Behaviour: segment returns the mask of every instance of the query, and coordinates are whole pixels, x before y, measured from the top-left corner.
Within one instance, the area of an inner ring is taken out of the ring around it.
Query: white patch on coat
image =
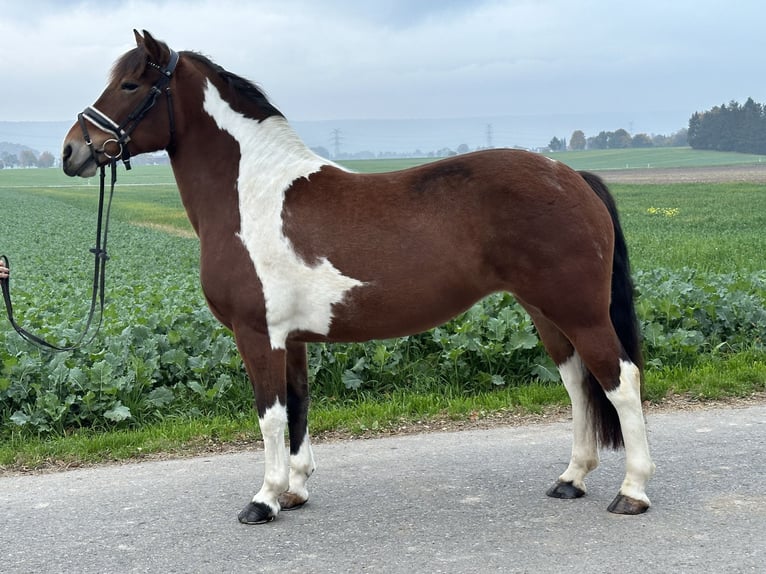
[[[316,468],[316,465],[311,446],[308,432],[307,432],[297,453],[290,456],[289,492],[298,496],[304,501],[308,500],[309,494],[305,484]]]
[[[586,370],[579,355],[575,353],[558,367],[562,381],[570,397],[572,408],[573,432],[572,454],[569,465],[565,472],[559,477],[558,481],[571,483],[585,492],[586,488],[584,480],[585,476],[599,465],[598,448],[596,437],[596,430],[591,416],[586,388]]]
[[[273,406],[268,408],[259,420],[260,427],[264,443],[264,479],[262,487],[254,497],[253,502],[266,504],[272,509],[272,516],[276,516],[280,509],[278,496],[287,490],[289,473],[287,453],[285,442],[285,431],[287,423],[287,408],[277,401]]]
[[[206,82],[204,109],[215,121],[219,128],[229,133],[239,144],[240,154],[238,185],[239,206],[241,222],[239,236],[249,253],[263,287],[271,348],[283,348],[290,332],[300,330],[324,335],[328,333],[332,320],[332,306],[342,301],[349,290],[363,284],[359,280],[344,276],[327,258],[321,258],[317,264],[309,265],[299,257],[283,230],[282,212],[286,192],[294,181],[311,175],[330,163],[308,149],[283,117],[273,116],[260,122],[246,117],[232,109],[212,83]]]
[[[620,360],[620,383],[618,387],[605,394],[615,407],[618,413],[624,439],[626,456],[626,474],[620,490],[620,494],[651,504],[645,492],[646,486],[656,467],[650,457],[645,423],[640,394],[640,371],[632,362]]]

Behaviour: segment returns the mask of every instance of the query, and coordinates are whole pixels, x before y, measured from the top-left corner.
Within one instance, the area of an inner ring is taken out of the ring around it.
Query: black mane
[[[183,55],[200,63],[209,68],[239,97],[245,101],[241,102],[230,102],[233,108],[251,118],[260,120],[273,115],[284,116],[268,99],[261,89],[253,82],[226,70],[203,55],[195,52],[183,52]],[[261,112],[258,117],[253,116],[252,112],[248,112],[248,106],[244,105],[236,105],[246,103],[247,102],[255,104]]]

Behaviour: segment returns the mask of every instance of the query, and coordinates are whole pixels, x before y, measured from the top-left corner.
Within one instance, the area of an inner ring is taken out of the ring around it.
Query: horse
[[[546,493],[553,498],[573,499],[586,494],[585,476],[599,464],[599,448],[625,448],[625,477],[608,510],[619,514],[640,514],[651,506],[645,488],[653,472],[641,400],[642,358],[627,248],[613,197],[601,179],[530,151],[504,149],[477,151],[390,173],[359,175],[313,153],[259,87],[193,51],[176,52],[146,32],[134,31],[136,46],[116,60],[105,89],[92,106],[88,106],[65,136],[61,160],[66,175],[91,177],[98,167],[137,154],[166,149],[184,207],[200,243],[200,280],[206,301],[214,316],[231,331],[253,387],[264,452],[264,474],[261,488],[238,515],[240,523],[269,523],[282,510],[297,509],[309,500],[307,481],[316,467],[308,430],[309,387],[306,345],[315,342],[351,342],[399,337],[428,330],[455,316],[492,292],[509,291],[528,313],[571,398],[573,437],[570,463]]]

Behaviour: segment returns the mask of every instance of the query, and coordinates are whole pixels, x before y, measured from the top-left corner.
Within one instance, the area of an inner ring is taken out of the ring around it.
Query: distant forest
[[[749,97],[743,106],[733,100],[727,105],[716,106],[707,111],[694,113],[689,120],[688,137],[688,144],[695,149],[726,151],[759,154],[766,154],[766,107]]]
[[[613,131],[601,131],[598,135],[587,138],[582,130],[576,130],[572,133],[568,145],[565,140],[554,137],[548,145],[548,151],[579,150],[592,150],[638,148],[687,146],[687,129],[682,129],[670,135],[650,135],[643,133],[632,135],[623,128]]]

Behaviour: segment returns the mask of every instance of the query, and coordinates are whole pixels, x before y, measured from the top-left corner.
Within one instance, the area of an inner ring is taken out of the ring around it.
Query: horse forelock
[[[127,52],[116,61],[111,70],[111,81],[116,81],[123,77],[128,76],[140,77],[145,70],[147,62],[147,56],[145,50],[139,46]]]
[[[264,91],[258,85],[251,81],[228,71],[205,56],[196,52],[184,52],[183,55],[197,62],[210,70],[212,76],[217,77],[229,90],[234,98],[227,98],[226,93],[222,95],[234,109],[248,117],[260,120],[272,116],[284,116],[270,101]],[[257,114],[252,113],[247,104],[254,104],[258,110]]]

